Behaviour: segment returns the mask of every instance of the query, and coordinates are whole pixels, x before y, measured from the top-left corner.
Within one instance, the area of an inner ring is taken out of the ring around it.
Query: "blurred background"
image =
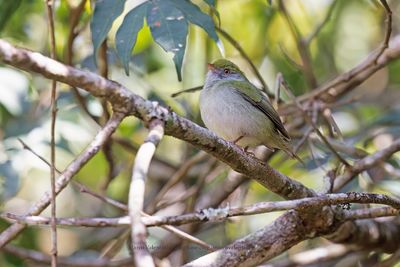
[[[289,19],[275,0],[271,5],[265,0],[218,0],[216,6],[220,19],[220,28],[236,40],[257,68],[272,94],[277,73],[281,72],[296,96],[307,93],[329,80],[357,65],[382,43],[385,31],[385,12],[377,0],[283,0]],[[44,158],[50,160],[50,80],[0,64],[0,187],[1,211],[22,214],[50,188],[49,167],[29,150],[24,149],[18,138]],[[146,199],[148,211],[161,215],[175,215],[208,207],[240,206],[261,201],[272,201],[281,199],[250,179],[240,178],[225,165],[182,141],[166,136],[159,146],[148,177]],[[177,113],[203,126],[198,109],[199,92],[187,93],[174,98],[170,95],[176,91],[203,85],[207,63],[222,57],[215,44],[200,27],[190,25],[183,70],[183,82],[178,81],[171,54],[165,52],[153,41],[147,25],[141,30],[132,55],[130,76],[126,76],[114,48],[114,37],[122,18],[115,21],[107,42],[107,75],[142,97],[168,105]],[[360,148],[371,153],[388,145],[400,134],[400,61],[393,61],[331,107],[332,116],[340,129],[346,146]],[[146,136],[147,130],[137,118],[126,118],[108,145],[76,175],[75,179],[96,192],[126,203],[132,166],[136,151]],[[77,89],[83,102],[79,102],[75,91],[65,84],[58,83],[58,110],[56,126],[56,160],[58,169],[63,170],[88,144],[105,121],[111,108],[104,102],[89,95],[83,90]],[[73,17],[81,0],[56,1],[55,14],[57,57],[62,62],[84,69],[104,74],[94,63],[89,24],[93,9],[88,0],[72,30]],[[0,30],[0,37],[18,46],[49,55],[47,18],[43,1],[23,0]],[[330,151],[313,135],[300,147],[299,154],[307,163],[303,166],[280,151],[268,158],[270,164],[281,172],[318,191],[324,190],[324,177],[332,165],[337,164]],[[106,228],[66,228],[58,228],[59,243],[59,255],[80,258],[97,258],[120,236],[124,229]],[[270,223],[282,213],[276,212],[267,214],[233,218],[225,222],[204,224],[186,229],[210,244],[221,247]],[[57,216],[62,217],[110,217],[123,216],[124,212],[80,191],[79,186],[71,184],[57,197]],[[363,173],[342,191],[365,191],[400,195],[400,155],[396,154],[386,167]],[[46,227],[29,227],[12,243],[17,246],[48,253],[50,249],[50,229]],[[305,74],[300,65],[302,61],[290,23],[294,23],[299,35],[307,39],[328,15],[328,19],[316,36],[311,39],[308,47],[312,76]],[[238,64],[256,86],[263,87],[247,61],[223,34],[218,33],[225,46],[226,57]],[[199,257],[208,251],[191,244],[180,244],[180,250],[175,250],[170,258],[171,264]],[[0,266],[41,266],[6,252],[0,252]],[[165,184],[181,170],[183,166],[188,166],[179,181],[155,204],[154,199]],[[148,244],[160,245],[170,233],[158,228],[150,228]],[[328,243],[325,239],[315,239],[296,246],[280,257]],[[400,1],[388,1],[393,13],[393,37],[399,33]],[[231,181],[238,181],[235,188],[219,201],[211,201]],[[116,259],[130,254],[124,243],[112,256]],[[300,127],[291,132],[295,145],[304,134],[305,129]],[[128,0],[125,13],[142,1]],[[210,13],[209,8],[203,1],[195,0],[205,13]],[[321,130],[329,136],[329,127],[319,122]],[[0,220],[1,230],[9,224],[4,220]],[[283,102],[291,99],[282,94]],[[48,208],[42,215],[51,215]]]

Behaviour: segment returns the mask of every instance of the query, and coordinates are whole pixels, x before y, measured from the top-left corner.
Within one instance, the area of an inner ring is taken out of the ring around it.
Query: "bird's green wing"
[[[262,92],[249,82],[241,81],[230,81],[233,88],[243,96],[245,100],[246,100],[266,115],[273,123],[278,131],[286,138],[290,141],[290,137],[278,115],[278,114],[266,96]]]

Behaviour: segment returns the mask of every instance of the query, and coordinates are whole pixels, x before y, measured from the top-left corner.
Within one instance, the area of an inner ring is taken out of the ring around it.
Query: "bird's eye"
[[[230,74],[231,73],[230,69],[226,68],[224,70],[225,75],[226,74]]]

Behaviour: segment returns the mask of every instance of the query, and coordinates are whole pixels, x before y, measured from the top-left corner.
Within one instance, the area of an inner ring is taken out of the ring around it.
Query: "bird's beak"
[[[212,70],[210,71],[215,70],[215,66],[213,64],[209,63],[207,65],[208,70]]]

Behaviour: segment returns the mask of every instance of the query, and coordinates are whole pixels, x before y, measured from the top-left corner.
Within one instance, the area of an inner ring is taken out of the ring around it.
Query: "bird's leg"
[[[236,143],[239,142],[244,136],[242,135],[240,136],[232,142],[234,143],[234,144],[239,146],[242,150],[244,152],[248,155],[253,156],[251,157],[256,157],[254,153],[250,151],[248,151],[249,146],[245,146],[244,148]]]
[[[250,151],[248,151],[249,146],[244,147],[244,148],[240,146],[239,146],[242,150],[242,151],[251,156],[256,157],[254,153]],[[238,142],[245,136],[242,136],[244,135],[240,136],[232,142],[236,145],[238,145],[237,142]]]
[[[254,153],[250,151],[248,151],[249,147],[250,146],[245,146],[247,147],[244,147],[243,151],[247,154],[253,157],[256,157]]]
[[[237,145],[237,141],[238,142],[245,136],[242,135],[240,136],[232,142],[235,143],[233,144]]]
[[[279,72],[277,75],[275,80],[274,91],[275,96],[273,104],[274,108],[277,109],[280,101],[280,90],[284,80],[283,75]]]

